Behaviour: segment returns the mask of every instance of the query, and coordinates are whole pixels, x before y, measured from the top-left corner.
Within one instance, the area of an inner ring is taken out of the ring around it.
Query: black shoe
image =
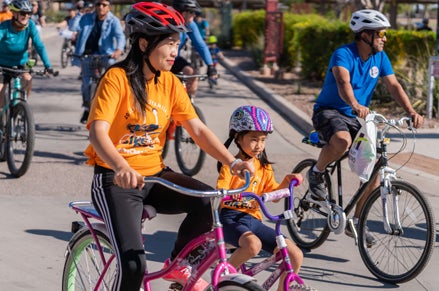
[[[366,226],[365,232],[366,242],[366,246],[369,248],[376,244],[376,240],[373,236],[369,231],[367,227]],[[348,236],[353,238],[354,236],[353,232],[351,228],[351,224],[349,223],[347,223],[345,230],[345,234]],[[355,223],[354,225],[357,231],[358,229],[358,227]]]
[[[80,123],[85,124],[86,124],[88,119],[89,113],[89,111],[87,110],[85,110],[80,120]]]
[[[323,173],[321,173],[313,171],[312,167],[311,167],[307,174],[307,177],[309,185],[309,190],[311,194],[311,198],[315,200],[319,200],[322,201],[327,199],[327,193],[323,177]]]

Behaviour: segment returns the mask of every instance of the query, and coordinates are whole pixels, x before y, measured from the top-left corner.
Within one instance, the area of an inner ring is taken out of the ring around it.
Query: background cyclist
[[[186,75],[198,74],[187,60],[180,56],[180,52],[189,37],[192,45],[203,60],[207,66],[207,74],[211,79],[216,80],[218,77],[217,72],[213,64],[209,50],[199,31],[194,19],[196,13],[202,13],[201,8],[196,0],[173,0],[173,7],[182,14],[190,30],[189,32],[181,33],[180,34],[181,41],[179,49],[179,55],[176,59],[171,71],[175,74],[182,73]],[[198,86],[198,78],[194,78],[187,81],[187,85],[188,93],[193,97],[195,97]]]
[[[10,10],[9,6],[11,2],[11,0],[3,0],[2,5],[1,3],[0,19],[0,23],[6,20],[8,20],[12,18],[12,13]]]
[[[121,55],[124,49],[126,41],[125,36],[120,21],[115,15],[110,12],[110,0],[96,0],[95,5],[95,11],[92,13],[86,13],[80,19],[78,25],[73,26],[73,30],[78,32],[75,47],[75,55],[110,55],[110,58],[102,60],[105,67],[114,63]],[[81,66],[82,85],[81,87],[84,112],[79,122],[86,123],[89,114],[91,97],[89,87],[94,72],[91,66],[91,58],[80,59],[75,56],[72,61],[72,65]]]
[[[375,88],[380,76],[391,95],[396,101],[411,117],[416,128],[422,126],[423,118],[413,108],[407,95],[396,78],[390,61],[384,50],[384,46],[387,40],[386,29],[390,27],[388,19],[380,12],[373,10],[360,10],[353,13],[350,22],[350,27],[354,34],[355,39],[352,43],[344,45],[336,49],[331,57],[322,90],[316,101],[312,119],[314,128],[319,132],[319,136],[327,143],[322,149],[316,163],[307,174],[309,182],[309,192],[308,199],[317,200],[324,200],[327,196],[322,174],[328,164],[340,158],[349,148],[357,132],[360,128],[360,124],[355,117],[364,118],[370,111],[368,107]],[[368,195],[366,193],[357,204],[354,216],[354,224],[356,223],[363,204]],[[374,243],[374,238],[366,232],[366,241],[369,246]],[[378,179],[365,192],[369,193],[378,186]],[[349,223],[345,234],[352,236]]]
[[[140,226],[144,203],[154,206],[159,213],[174,214],[187,214],[179,228],[175,245],[170,257],[172,261],[190,240],[211,229],[211,210],[209,198],[190,197],[157,184],[143,184],[143,176],[157,176],[179,185],[194,189],[203,190],[213,189],[209,186],[184,174],[174,172],[163,163],[162,156],[162,149],[166,139],[166,132],[172,118],[185,127],[200,147],[214,158],[227,165],[233,164],[232,168],[237,174],[246,169],[253,173],[252,164],[236,160],[227,150],[209,128],[198,118],[189,98],[180,80],[170,72],[173,62],[178,53],[179,33],[188,30],[181,15],[171,7],[156,2],[141,2],[133,5],[131,10],[125,19],[127,33],[131,39],[131,48],[125,59],[111,66],[104,74],[100,81],[95,95],[87,125],[89,131],[90,143],[85,152],[88,157],[88,164],[94,166],[94,175],[92,185],[92,199],[95,206],[105,221],[120,268],[112,290],[139,290],[146,266],[145,255]],[[188,265],[167,275],[164,279],[185,284],[192,268]],[[194,290],[204,290],[207,284],[204,280],[200,280]]]
[[[13,67],[24,68],[28,61],[28,45],[30,39],[43,62],[45,67],[48,72],[53,72],[46,50],[38,32],[35,24],[33,21],[29,21],[32,8],[31,4],[29,0],[13,0],[10,5],[10,9],[13,15],[12,19],[0,23],[0,66],[7,67]],[[4,106],[5,85],[10,81],[2,74],[0,74],[0,106]],[[21,78],[23,79],[22,86],[30,96],[32,76],[28,73],[23,73]]]

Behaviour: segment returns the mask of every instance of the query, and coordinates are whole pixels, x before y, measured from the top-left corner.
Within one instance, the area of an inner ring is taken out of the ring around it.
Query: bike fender
[[[66,248],[65,257],[69,253],[72,246],[71,244],[75,241],[74,237],[78,237],[80,236],[84,233],[88,231],[88,229],[86,225],[81,223],[81,227],[75,232],[74,233],[73,237],[70,240]],[[102,223],[92,223],[92,226],[94,230],[99,231],[108,236],[108,234],[105,225]]]
[[[240,284],[244,284],[248,282],[255,281],[256,281],[256,279],[250,276],[238,273],[234,273],[236,274],[230,274],[222,276],[219,278],[219,282],[221,282],[225,280],[229,281],[233,281],[238,283]]]
[[[91,225],[93,229],[99,231],[108,236],[107,230],[104,224],[102,223],[92,223]],[[80,227],[78,230],[74,231],[74,236],[81,236],[84,232],[88,231],[88,227],[83,222],[79,222]]]
[[[92,225],[93,229],[97,230],[108,236],[108,234],[105,224],[101,223],[92,223]]]

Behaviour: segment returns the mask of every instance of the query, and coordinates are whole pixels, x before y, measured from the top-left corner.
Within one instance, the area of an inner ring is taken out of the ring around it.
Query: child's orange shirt
[[[253,192],[258,195],[261,195],[267,192],[276,190],[279,186],[275,179],[273,170],[271,165],[267,165],[266,167],[262,167],[260,161],[257,159],[253,159],[254,161],[255,174],[251,180],[250,186],[246,190],[246,192]],[[247,197],[240,200],[233,200],[222,202],[222,208],[227,208],[247,213],[262,221],[262,214],[258,203],[254,199]],[[245,181],[235,175],[231,175],[229,166],[223,165],[220,172],[217,182],[217,189],[235,189],[243,186]]]

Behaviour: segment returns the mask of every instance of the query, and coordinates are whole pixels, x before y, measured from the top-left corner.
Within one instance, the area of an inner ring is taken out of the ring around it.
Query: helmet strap
[[[154,84],[157,84],[158,80],[158,79],[160,76],[160,71],[155,69],[152,65],[149,60],[149,51],[147,50],[144,54],[144,59],[147,65],[150,70],[154,75]]]
[[[251,159],[251,155],[250,157],[242,148],[238,141],[238,139],[244,135],[247,131],[236,132],[234,129],[232,133],[232,130],[229,134],[229,139],[233,137],[235,144],[239,150],[240,154],[241,152],[244,157],[242,158],[245,160]]]
[[[18,18],[13,15],[12,18],[12,24],[13,28],[17,31],[21,31],[27,28],[27,27],[29,23],[29,21],[27,24],[23,25],[18,21]]]
[[[237,142],[236,144],[240,152],[244,156],[244,160],[248,160],[252,158],[252,157],[247,154]]]
[[[370,42],[367,38],[361,37],[361,40],[370,46],[371,50],[373,55],[377,53],[377,52],[373,45],[375,37],[375,33],[373,31],[372,36],[372,38]]]

